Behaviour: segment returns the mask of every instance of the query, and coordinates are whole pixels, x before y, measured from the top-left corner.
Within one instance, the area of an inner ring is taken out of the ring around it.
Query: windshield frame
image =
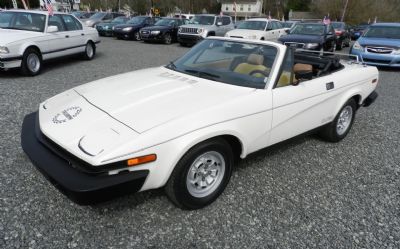
[[[326,34],[326,26],[321,24],[317,24],[311,23],[313,24],[307,23],[298,23],[296,24],[291,28],[290,33],[291,34],[303,35],[318,36],[322,36]],[[319,34],[315,34],[301,33],[296,33],[294,32],[298,26],[316,26],[323,27],[323,32]]]
[[[362,36],[362,37],[369,38],[387,39],[398,40],[400,40],[400,26],[390,26],[379,25],[375,26],[370,26]],[[368,34],[372,31],[370,30],[375,30],[377,29],[397,29],[399,32],[398,38],[394,37],[396,38],[385,36],[368,36]]]
[[[202,79],[213,81],[217,83],[240,87],[244,87],[254,89],[266,90],[276,81],[282,66],[278,64],[281,59],[282,55],[286,50],[281,48],[278,44],[270,43],[266,44],[258,41],[253,42],[249,42],[237,40],[233,41],[223,38],[215,37],[210,38],[205,39],[179,58],[167,65],[164,68],[180,73]],[[176,70],[176,66],[175,63],[204,42],[210,41],[210,40],[226,42],[231,43],[237,43],[245,45],[268,46],[276,49],[275,60],[272,62],[268,77],[264,77],[263,81],[264,85],[262,88],[247,86],[216,80],[209,79],[194,75],[190,73],[184,72],[180,70]]]
[[[261,31],[265,31],[267,28],[269,23],[267,20],[263,21],[265,20],[246,20],[248,21],[244,21],[238,25],[237,25],[236,29],[246,30]],[[263,29],[256,29],[246,28],[242,28],[239,26],[248,24],[249,23],[264,23],[265,25]]]
[[[202,25],[211,26],[216,24],[217,20],[216,16],[204,15],[195,15],[195,16],[191,18],[187,24],[194,25]],[[204,17],[209,18],[213,18],[213,23],[211,24],[205,24],[198,22],[200,23],[197,23],[191,22],[196,18],[200,17],[199,18],[203,17],[204,19]]]
[[[31,29],[25,29],[14,27],[1,27],[0,25],[0,29],[4,29],[17,30],[31,32],[45,33],[47,25],[48,16],[46,14],[29,12],[30,11],[2,11],[4,12],[0,12],[0,15],[12,14],[10,21],[15,23],[15,19],[17,15],[25,14],[33,16],[37,16],[38,18],[43,17],[44,17],[44,19],[42,25],[42,29],[37,30]],[[9,25],[12,23],[8,23]]]

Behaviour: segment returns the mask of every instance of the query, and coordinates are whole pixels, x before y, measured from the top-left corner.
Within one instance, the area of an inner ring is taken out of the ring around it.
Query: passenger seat
[[[259,54],[250,54],[247,59],[247,62],[242,63],[237,66],[234,70],[234,72],[243,74],[250,75],[250,73],[256,70],[260,70],[263,71],[268,72],[268,68],[263,65],[264,61],[264,56]],[[266,76],[260,73],[255,73],[257,74],[253,74],[253,77],[264,77]]]
[[[296,63],[293,68],[293,82],[290,82],[291,74],[291,72],[285,71],[283,71],[280,77],[278,82],[277,87],[280,87],[287,86],[296,81],[298,79],[295,79],[295,74],[299,72],[313,72],[313,68],[312,65],[299,63]]]

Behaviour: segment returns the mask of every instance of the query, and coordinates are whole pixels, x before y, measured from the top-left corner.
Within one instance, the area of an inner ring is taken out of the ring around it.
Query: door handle
[[[326,83],[326,88],[328,91],[334,89],[334,82],[328,82],[330,83]]]
[[[84,36],[86,34],[82,33],[81,32],[81,36]]]
[[[69,38],[71,36],[67,35],[66,34],[65,38]]]

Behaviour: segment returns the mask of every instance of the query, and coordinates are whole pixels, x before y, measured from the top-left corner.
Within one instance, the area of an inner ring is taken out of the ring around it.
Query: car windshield
[[[107,13],[103,12],[99,12],[90,17],[90,19],[101,19],[105,16],[106,16]]]
[[[133,18],[126,23],[130,24],[140,24],[148,17],[133,17]]]
[[[325,30],[325,26],[324,25],[316,24],[296,24],[293,28],[290,33],[293,34],[311,35],[315,35],[319,36],[323,35]]]
[[[0,28],[5,29],[25,30],[27,31],[42,32],[44,31],[46,16],[42,14],[33,13],[25,12],[0,12]]]
[[[203,16],[199,15],[201,16],[196,16],[192,18],[189,22],[189,24],[193,24],[208,25],[213,25],[215,17],[213,16]]]
[[[237,27],[237,29],[241,29],[258,30],[265,30],[267,23],[266,21],[247,21],[240,23]]]
[[[364,37],[381,38],[396,39],[400,39],[400,26],[371,26],[364,35]]]
[[[207,39],[197,45],[182,57],[174,62],[170,63],[166,68],[186,74],[209,80],[238,86],[261,89],[264,89],[277,55],[277,48],[270,45],[262,45],[236,41],[229,41],[213,39]]]
[[[173,19],[164,18],[160,20],[155,23],[155,26],[173,26],[174,23],[176,23],[176,21],[177,20]]]
[[[340,23],[335,22],[331,23],[331,24],[334,29],[339,29],[344,28],[344,24],[339,22]]]
[[[123,24],[124,23],[128,20],[127,19],[126,17],[118,17],[114,19],[113,19],[111,23],[119,24]]]

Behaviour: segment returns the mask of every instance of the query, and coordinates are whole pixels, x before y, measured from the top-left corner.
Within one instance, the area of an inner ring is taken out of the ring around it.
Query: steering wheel
[[[259,70],[254,70],[250,72],[249,75],[252,76],[255,74],[259,73],[260,74],[264,75],[266,77],[270,76],[269,75],[269,73],[265,71]]]

